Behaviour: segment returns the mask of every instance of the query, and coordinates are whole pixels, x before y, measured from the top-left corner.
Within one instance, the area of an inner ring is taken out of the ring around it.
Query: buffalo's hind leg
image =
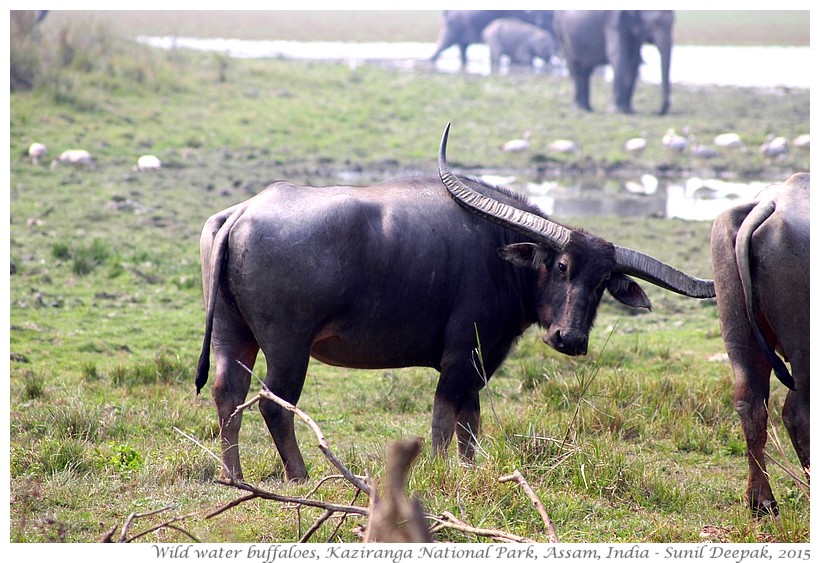
[[[808,353],[792,358],[791,365],[796,383],[796,389],[789,391],[784,404],[782,417],[800,462],[804,470],[808,470],[810,463],[810,397],[809,364]]]
[[[270,347],[262,345],[267,361],[267,373],[265,384],[272,394],[294,405],[298,402],[304,384],[309,358],[309,346],[280,346]],[[295,436],[294,413],[269,400],[261,399],[259,407],[284,466],[285,480],[294,481],[308,479],[307,470]]]
[[[216,405],[219,423],[222,458],[221,479],[241,481],[243,477],[239,453],[238,437],[242,421],[242,412],[236,412],[236,408],[245,401],[250,385],[250,373],[237,362],[241,362],[251,370],[253,366],[259,349],[254,340],[229,344],[221,342],[214,336],[214,355],[216,359],[216,376],[211,393]]]
[[[729,354],[734,364],[736,380],[734,398],[735,409],[739,415],[747,447],[747,455],[749,470],[746,498],[754,516],[759,517],[768,514],[778,515],[779,511],[769,482],[764,455],[764,450],[767,440],[769,385],[768,379],[770,368],[760,353],[756,350],[746,352],[743,364],[732,356],[738,351],[730,349]]]

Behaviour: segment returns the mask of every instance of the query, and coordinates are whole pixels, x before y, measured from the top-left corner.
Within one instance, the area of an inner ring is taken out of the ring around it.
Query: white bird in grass
[[[739,135],[735,133],[724,133],[715,136],[713,140],[713,144],[721,148],[734,149],[745,149],[745,145]]]
[[[47,152],[47,148],[45,144],[36,142],[31,144],[28,151],[29,158],[30,158],[33,165],[39,165],[41,159]]]
[[[679,152],[683,152],[687,148],[689,143],[687,138],[684,136],[678,135],[673,128],[669,128],[662,138],[661,142],[667,149]]]
[[[579,148],[573,141],[566,139],[557,139],[548,144],[548,148],[550,151],[556,153],[569,154],[578,152]]]
[[[699,144],[694,137],[690,138],[689,153],[699,158],[708,159],[718,156],[718,152],[714,149],[707,145]]]
[[[801,134],[793,139],[792,144],[795,147],[803,149],[810,149],[810,134]]]
[[[508,141],[502,145],[501,149],[505,152],[522,152],[528,150],[530,147],[530,130],[526,130],[523,134],[523,138],[519,139],[513,139]]]
[[[161,168],[161,162],[156,156],[152,155],[143,155],[138,158],[137,163],[133,168],[134,171],[156,170]]]
[[[788,153],[788,142],[784,137],[778,136],[777,137],[770,133],[766,138],[765,142],[761,145],[760,150],[763,155],[769,157],[775,157]]]
[[[79,168],[81,167],[85,167],[91,170],[95,168],[94,160],[88,151],[80,149],[65,150],[58,158],[53,161],[51,165],[52,169],[56,169],[59,164],[69,164]]]
[[[645,149],[647,145],[647,141],[643,132],[640,137],[636,137],[628,139],[624,144],[624,149],[628,152],[634,154],[638,154],[642,153]]]

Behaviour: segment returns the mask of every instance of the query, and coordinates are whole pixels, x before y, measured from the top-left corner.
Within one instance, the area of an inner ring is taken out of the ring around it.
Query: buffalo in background
[[[779,513],[767,475],[764,448],[767,441],[768,404],[771,371],[790,389],[784,404],[782,417],[802,466],[807,469],[810,463],[810,311],[810,176],[806,173],[792,175],[785,183],[767,187],[751,202],[736,206],[722,213],[713,224],[711,247],[715,287],[722,335],[735,377],[734,405],[739,415],[747,446],[749,472],[746,499],[754,514]],[[792,368],[793,377],[776,352],[780,352]]]

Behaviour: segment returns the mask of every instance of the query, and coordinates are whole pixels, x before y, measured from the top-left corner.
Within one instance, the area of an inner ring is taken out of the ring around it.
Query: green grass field
[[[458,171],[518,169],[565,177],[593,169],[602,177],[643,169],[665,177],[705,174],[776,180],[810,167],[808,154],[795,152],[773,162],[754,152],[718,158],[708,167],[650,146],[638,162],[620,151],[622,140],[640,131],[658,139],[667,128],[685,125],[703,138],[731,128],[758,145],[771,130],[790,137],[808,131],[809,92],[676,87],[672,114],[653,116],[658,94],[651,85],[638,85],[635,115],[580,114],[569,108],[570,82],[543,76],[478,77],[329,64],[271,60],[230,60],[218,55],[154,51],[121,41],[112,23],[79,28],[75,21],[52,54],[75,52],[67,65],[42,60],[40,87],[11,93],[10,146],[10,541],[15,542],[93,542],[133,513],[169,507],[169,511],[134,525],[135,532],[167,518],[189,515],[178,525],[205,542],[296,542],[322,511],[287,509],[271,500],[247,502],[212,519],[204,515],[242,494],[214,483],[219,464],[177,429],[218,452],[216,413],[207,387],[197,397],[192,379],[204,322],[198,246],[200,228],[209,215],[247,198],[277,178],[319,185],[337,181],[339,172],[355,172],[367,181],[420,172],[432,174],[443,124],[453,122],[448,157]],[[707,530],[715,541],[807,542],[810,537],[808,496],[780,470],[770,468],[782,520],[751,521],[742,501],[746,476],[745,445],[731,402],[732,374],[727,362],[712,361],[723,352],[715,304],[685,299],[644,284],[654,306],[652,313],[630,314],[608,298],[602,305],[587,357],[563,357],[540,343],[541,330],[531,328],[482,394],[483,426],[476,468],[429,457],[429,438],[408,484],[431,513],[449,511],[475,526],[500,529],[546,542],[542,522],[519,489],[496,480],[518,468],[541,498],[563,542],[700,542]],[[422,369],[357,371],[312,364],[299,406],[317,420],[336,455],[357,473],[383,474],[385,446],[397,437],[428,436],[436,373]],[[675,219],[560,218],[623,245],[648,252],[695,275],[709,277],[709,223]],[[247,480],[264,488],[290,495],[305,495],[322,477],[334,474],[304,424],[296,429],[312,480],[304,484],[283,484],[281,465],[257,409],[246,413],[240,441]],[[556,158],[537,145],[528,156],[498,152],[501,142],[529,127],[540,139],[569,136],[585,146],[584,155]],[[50,159],[66,148],[87,147],[98,159],[94,171],[31,165],[23,155],[33,140],[47,143]],[[335,523],[327,523],[311,541],[359,541],[352,529],[363,520],[350,517],[331,538]],[[335,480],[320,489],[321,499],[353,503],[353,489]],[[161,157],[166,166],[152,174],[132,171],[137,155],[149,152]],[[167,527],[141,538],[146,542],[188,542],[191,537]],[[779,416],[785,389],[774,381],[772,407],[777,434],[788,443]],[[593,106],[606,108],[607,87],[593,84]],[[435,539],[463,542],[479,539],[448,530]],[[787,443],[788,464],[798,465]]]

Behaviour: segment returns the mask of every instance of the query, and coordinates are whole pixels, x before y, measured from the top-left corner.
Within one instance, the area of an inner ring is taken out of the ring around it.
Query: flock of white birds
[[[711,145],[701,143],[685,129],[679,134],[673,129],[669,129],[661,139],[661,145],[671,151],[682,153],[688,153],[700,158],[707,159],[719,156],[721,150],[733,150],[748,151],[747,146],[737,133],[728,133],[720,134],[714,137]],[[790,141],[784,137],[770,134],[759,148],[760,153],[767,157],[775,157],[788,153],[790,147],[809,150],[810,146],[810,134],[802,134]],[[521,152],[529,150],[531,145],[530,137],[532,131],[526,130],[521,138],[509,140],[500,147],[505,152]],[[568,154],[580,152],[580,147],[570,139],[558,139],[548,143],[547,147],[550,152]],[[640,136],[628,139],[623,146],[624,150],[631,154],[640,154],[645,150],[649,143],[644,132]]]
[[[661,140],[661,144],[669,150],[681,153],[687,152],[699,158],[708,159],[719,155],[721,149],[747,151],[747,146],[737,133],[726,133],[715,136],[712,141],[712,145],[702,144],[684,129],[683,135],[676,133],[675,129],[668,129]],[[775,157],[788,153],[790,147],[808,150],[810,146],[810,134],[801,134],[790,141],[784,137],[770,134],[759,148],[760,153],[767,157]],[[92,169],[96,166],[94,159],[88,151],[81,149],[72,149],[64,151],[52,161],[51,167],[56,168],[61,164],[67,164],[80,168]],[[524,152],[531,148],[531,130],[526,130],[521,138],[509,140],[500,147],[503,152]],[[557,139],[547,144],[548,150],[553,153],[568,154],[580,152],[580,147],[570,139]],[[153,155],[141,155],[133,167],[134,171],[158,170],[163,166],[160,159]],[[631,154],[641,154],[649,144],[645,132],[640,136],[628,139],[623,146],[624,150]],[[47,153],[47,147],[44,143],[35,142],[29,148],[28,155],[33,165],[39,165]]]
[[[51,163],[51,168],[55,169],[61,165],[70,165],[79,168],[84,168],[90,170],[95,169],[95,160],[91,154],[86,150],[82,149],[70,149],[64,151],[56,158]],[[160,159],[153,155],[143,155],[138,158],[136,163],[133,167],[134,171],[159,170],[162,166]],[[33,142],[29,148],[28,153],[29,158],[32,164],[37,165],[41,164],[46,156],[48,148],[45,144],[38,142]]]

